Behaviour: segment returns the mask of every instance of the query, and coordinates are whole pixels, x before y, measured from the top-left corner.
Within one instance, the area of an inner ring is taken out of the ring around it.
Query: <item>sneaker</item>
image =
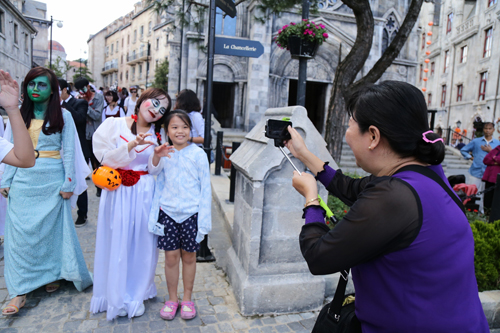
[[[137,317],[139,317],[143,315],[145,311],[145,307],[144,304],[140,304],[134,316]]]
[[[127,316],[127,314],[128,314],[126,309],[123,308],[119,310],[118,316],[123,317]]]
[[[82,227],[86,225],[87,223],[87,217],[79,216],[78,216],[77,220],[75,222],[75,227]]]

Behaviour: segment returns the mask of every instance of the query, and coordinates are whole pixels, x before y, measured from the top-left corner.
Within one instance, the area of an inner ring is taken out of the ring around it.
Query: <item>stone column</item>
[[[245,116],[245,130],[251,130],[261,118],[268,106],[269,74],[272,36],[272,20],[268,20],[263,24],[254,19],[256,15],[261,15],[256,7],[257,2],[255,1],[249,5],[249,14],[250,24],[249,39],[261,42],[264,47],[264,54],[257,58],[249,58],[248,67],[247,112]]]

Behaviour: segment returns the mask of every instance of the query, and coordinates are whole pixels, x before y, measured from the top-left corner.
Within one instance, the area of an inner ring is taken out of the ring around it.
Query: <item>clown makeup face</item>
[[[168,99],[164,96],[160,96],[156,98],[149,99],[143,102],[140,107],[139,111],[143,119],[148,123],[156,122],[166,113],[166,109],[168,106]]]
[[[27,88],[28,96],[34,103],[43,103],[48,101],[52,92],[49,80],[47,76],[39,76],[34,79],[27,84]]]

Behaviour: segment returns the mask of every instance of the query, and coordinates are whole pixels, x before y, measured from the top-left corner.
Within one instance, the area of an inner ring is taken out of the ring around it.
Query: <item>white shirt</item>
[[[203,238],[211,229],[211,197],[210,169],[207,157],[204,151],[194,145],[189,145],[179,151],[175,149],[170,158],[162,157],[159,163],[156,167],[152,165],[153,154],[150,155],[148,163],[148,170],[150,175],[158,175],[150,217],[149,224],[153,226],[157,223],[159,207],[176,222],[181,223],[197,212],[198,214],[198,230],[196,242],[201,242]]]
[[[127,117],[133,115],[134,113],[135,108],[138,98],[137,96],[135,103],[132,99],[131,96],[129,96],[125,99],[124,106],[125,107],[127,107],[127,111],[126,115]]]
[[[123,109],[118,106],[120,105],[116,105],[114,109],[112,111],[109,105],[103,110],[102,115],[102,121],[103,123],[106,119],[106,115],[110,116],[114,116],[115,115],[119,112],[119,117],[125,117],[125,113]]]
[[[192,111],[188,114],[191,120],[192,125],[191,132],[191,137],[200,137],[204,138],[205,124],[204,120],[200,112],[196,111]],[[198,147],[203,147],[203,144],[199,143],[197,143]]]
[[[13,148],[14,147],[12,143],[1,137],[0,138],[0,163],[2,162],[5,157]],[[4,127],[3,126],[3,122],[0,126]]]
[[[61,100],[60,104],[62,105],[64,103],[68,103],[68,102],[72,97],[70,94],[69,97],[65,100]]]

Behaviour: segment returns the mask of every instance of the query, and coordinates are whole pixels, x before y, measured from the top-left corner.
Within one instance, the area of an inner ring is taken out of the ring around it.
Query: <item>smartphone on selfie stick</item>
[[[280,149],[283,154],[292,166],[300,175],[302,174],[299,170],[294,164],[288,155],[283,148],[285,146],[284,142],[291,139],[291,136],[288,130],[288,126],[293,127],[292,123],[289,118],[286,117],[281,119],[283,120],[269,119],[267,120],[265,128],[265,135],[267,138],[274,139],[274,145]],[[322,198],[318,194],[319,203],[322,208],[326,211],[326,216],[333,224],[337,224],[338,220],[334,215]]]

